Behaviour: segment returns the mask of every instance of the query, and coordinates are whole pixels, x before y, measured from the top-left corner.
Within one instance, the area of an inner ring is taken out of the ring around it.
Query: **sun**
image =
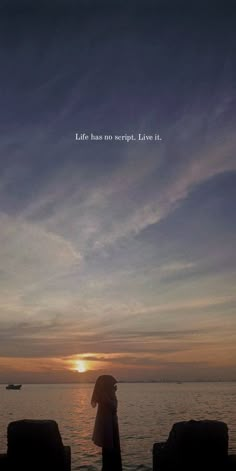
[[[76,363],[76,371],[80,373],[83,373],[87,371],[86,362],[82,360],[78,360]]]

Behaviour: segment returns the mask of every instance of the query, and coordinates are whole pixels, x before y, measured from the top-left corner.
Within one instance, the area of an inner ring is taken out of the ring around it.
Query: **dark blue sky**
[[[133,3],[115,2],[112,7],[104,2],[61,2],[50,3],[50,9],[43,1],[30,8],[27,2],[2,4],[0,43],[0,132],[0,258],[0,362],[2,369],[0,380],[6,381],[9,368],[20,380],[23,360],[25,379],[34,380],[35,374],[43,380],[70,380],[67,371],[76,358],[84,358],[90,369],[113,370],[120,377],[171,379],[231,379],[235,377],[235,198],[236,187],[235,88],[235,55],[234,10],[219,5],[186,7],[182,1],[180,8],[164,7],[162,2]],[[75,141],[75,133],[122,135],[126,134],[160,134],[162,141],[148,142]]]

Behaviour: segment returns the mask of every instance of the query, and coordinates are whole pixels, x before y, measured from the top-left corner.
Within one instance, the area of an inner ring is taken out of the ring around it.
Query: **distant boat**
[[[22,386],[21,384],[16,385],[14,384],[10,384],[6,386],[6,389],[11,390],[20,390]]]

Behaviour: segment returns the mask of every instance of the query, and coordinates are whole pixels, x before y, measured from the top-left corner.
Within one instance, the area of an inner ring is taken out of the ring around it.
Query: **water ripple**
[[[212,419],[223,420],[228,424],[230,441],[229,446],[230,451],[236,453],[236,416],[234,412],[236,408],[236,383],[207,383],[153,384],[120,384],[118,389],[119,409],[119,420],[124,471],[151,471],[152,449],[154,441],[165,441],[174,422],[192,419]],[[53,419],[57,421],[61,432],[64,444],[72,447],[72,470],[97,471],[101,470],[101,450],[92,443],[91,438],[94,421],[95,411],[90,405],[92,385],[24,385],[21,391],[7,391],[4,386],[0,384],[0,401],[2,406],[0,414],[0,452],[6,452],[7,426],[10,421],[26,418]]]

